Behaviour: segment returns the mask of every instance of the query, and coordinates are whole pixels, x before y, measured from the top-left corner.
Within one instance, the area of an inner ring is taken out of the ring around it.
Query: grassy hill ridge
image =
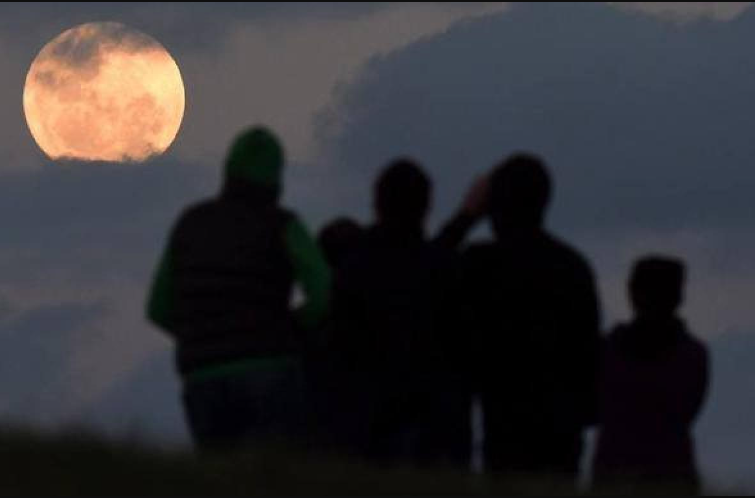
[[[29,496],[252,496],[260,495],[313,496],[472,496],[489,495],[534,496],[575,494],[566,483],[540,476],[492,478],[449,469],[424,470],[405,468],[379,469],[361,462],[281,448],[267,448],[238,455],[199,457],[187,451],[160,449],[135,441],[107,441],[91,434],[76,431],[54,434],[48,434],[16,429],[0,429],[0,495]],[[635,490],[635,494],[674,495],[671,489]]]

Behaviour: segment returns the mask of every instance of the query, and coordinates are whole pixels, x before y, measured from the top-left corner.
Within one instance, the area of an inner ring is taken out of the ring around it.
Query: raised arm
[[[460,209],[455,216],[446,223],[434,240],[434,243],[442,246],[448,249],[458,249],[474,226],[484,215],[487,211],[488,207],[489,191],[489,175],[484,175],[477,178],[468,191]]]

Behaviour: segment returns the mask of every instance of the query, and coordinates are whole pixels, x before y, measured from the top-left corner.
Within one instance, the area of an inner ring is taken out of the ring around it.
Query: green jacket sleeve
[[[172,269],[170,249],[166,248],[158,267],[150,289],[147,304],[147,318],[154,323],[167,331],[170,327],[170,322],[169,318],[171,305],[173,288],[172,279]]]
[[[330,304],[331,282],[331,272],[317,244],[300,221],[293,216],[286,226],[285,233],[285,243],[293,267],[295,279],[300,283],[305,297],[305,302],[297,312],[298,318],[302,326],[310,327],[315,325],[325,318]]]

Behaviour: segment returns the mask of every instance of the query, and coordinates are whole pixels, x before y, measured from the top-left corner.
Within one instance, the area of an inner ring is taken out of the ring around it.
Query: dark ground
[[[404,468],[386,470],[374,468],[363,463],[278,448],[271,448],[232,456],[199,458],[186,452],[160,449],[133,442],[108,442],[86,433],[42,434],[24,430],[0,430],[0,495],[27,496],[158,496],[320,495],[348,496],[409,495],[438,496],[486,495],[535,496],[573,494],[563,483],[544,477],[511,476],[494,479],[447,469],[420,470]],[[673,489],[633,490],[636,495],[662,495],[675,494]]]

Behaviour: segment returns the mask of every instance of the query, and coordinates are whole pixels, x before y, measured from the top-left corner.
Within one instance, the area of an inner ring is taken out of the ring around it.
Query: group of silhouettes
[[[240,133],[228,153],[220,195],[187,208],[172,228],[148,297],[147,316],[175,340],[177,367],[184,382],[183,401],[190,431],[199,450],[238,450],[281,441],[297,441],[386,465],[453,465],[469,469],[472,441],[472,403],[481,406],[484,468],[491,473],[532,473],[576,479],[587,427],[599,428],[592,468],[594,483],[673,483],[691,491],[699,488],[691,428],[705,398],[709,369],[706,347],[689,333],[677,311],[683,300],[685,265],[675,257],[652,255],[637,260],[627,283],[635,317],[602,335],[598,295],[592,270],[580,253],[545,230],[544,221],[553,188],[545,163],[532,153],[517,153],[506,158],[473,184],[456,215],[433,237],[424,230],[432,198],[432,182],[416,161],[402,157],[385,166],[373,189],[374,223],[364,227],[347,217],[337,218],[313,238],[296,214],[280,206],[284,153],[275,135],[258,126]],[[470,231],[483,219],[491,222],[492,241],[466,243]],[[291,299],[296,285],[302,291],[298,304]]]

